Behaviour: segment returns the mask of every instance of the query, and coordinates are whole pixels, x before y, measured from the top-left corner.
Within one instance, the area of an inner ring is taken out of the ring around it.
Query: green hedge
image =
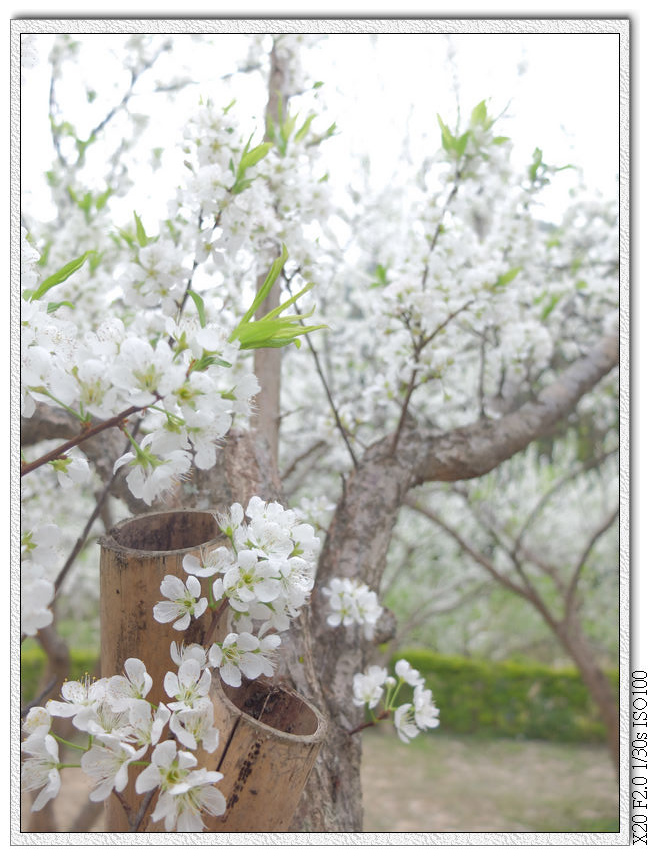
[[[559,670],[539,665],[509,662],[495,663],[438,655],[428,651],[415,649],[401,652],[392,659],[404,658],[424,676],[440,711],[441,729],[452,732],[482,735],[570,742],[596,743],[605,741],[605,730],[598,713],[577,672],[571,669]],[[45,667],[45,656],[39,646],[23,647],[21,654],[21,700],[24,705],[34,698],[42,684]],[[97,658],[94,652],[72,651],[70,679],[77,679],[94,670]],[[609,679],[618,694],[618,673],[609,673]]]
[[[539,665],[509,662],[495,663],[438,655],[426,650],[406,650],[392,659],[404,658],[424,676],[440,713],[441,729],[451,732],[478,734],[490,736],[570,742],[597,743],[605,741],[605,730],[598,711],[575,669],[560,670]],[[618,695],[618,672],[607,674],[614,690]]]
[[[21,704],[25,705],[37,697],[40,689],[48,684],[44,679],[46,668],[46,656],[42,649],[36,645],[21,648],[21,673],[20,680]],[[71,651],[69,680],[81,679],[86,673],[92,676],[97,663],[97,653],[90,651]],[[50,693],[46,699],[57,699],[60,694]]]

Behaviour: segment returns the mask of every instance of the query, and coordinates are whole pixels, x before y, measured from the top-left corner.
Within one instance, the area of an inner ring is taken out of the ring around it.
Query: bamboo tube
[[[211,695],[215,711],[215,722],[220,731],[219,746],[208,768],[217,768],[225,776],[218,786],[228,802],[225,815],[205,821],[208,830],[215,832],[280,832],[287,831],[326,734],[326,720],[317,710],[292,689],[275,686],[268,678],[243,683],[238,689],[217,681],[213,683]]]
[[[218,787],[227,799],[227,812],[220,818],[204,818],[208,832],[286,831],[326,733],[326,722],[319,712],[295,692],[264,678],[246,683],[233,689],[220,682],[218,673],[214,673],[211,694],[220,741],[216,753],[197,752],[198,765],[224,773]],[[193,623],[190,630],[180,633],[153,620],[153,607],[161,599],[160,584],[166,573],[184,577],[182,561],[187,552],[195,555],[228,542],[220,533],[211,511],[174,510],[127,519],[117,525],[100,540],[101,636],[101,676],[121,675],[126,658],[141,658],[154,682],[148,699],[155,704],[168,701],[163,688],[164,673],[175,667],[170,657],[170,641],[202,642],[210,620],[206,615]],[[129,832],[129,826],[122,806],[114,795],[106,801],[106,829],[111,832]],[[163,823],[149,820],[157,799],[153,796],[138,831],[164,832]],[[121,797],[136,812],[143,799],[134,793],[134,772]]]
[[[183,578],[182,560],[187,553],[200,554],[201,549],[210,549],[224,543],[213,514],[208,511],[175,510],[155,513],[123,520],[101,538],[100,574],[101,676],[122,675],[124,662],[130,657],[141,658],[153,680],[153,686],[147,698],[155,704],[168,700],[163,687],[165,673],[176,668],[170,656],[171,641],[201,642],[203,624],[200,619],[193,623],[192,631],[178,632],[155,621],[153,617],[153,606],[162,600],[160,585],[165,575],[170,574]],[[128,832],[129,828],[122,807],[112,795],[106,802],[106,823],[109,831]],[[131,780],[123,795],[128,804],[137,808],[143,798],[136,795]]]

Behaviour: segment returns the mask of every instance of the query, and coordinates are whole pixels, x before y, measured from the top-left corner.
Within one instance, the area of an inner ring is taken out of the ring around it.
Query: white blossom
[[[387,678],[387,670],[376,665],[372,665],[363,674],[359,673],[354,675],[353,680],[353,701],[355,705],[360,706],[366,705],[371,709],[375,707],[381,699],[384,693],[384,688]]]
[[[169,574],[163,578],[161,585],[161,594],[170,600],[158,602],[153,609],[153,614],[156,621],[163,623],[172,622],[175,630],[186,630],[190,623],[192,617],[199,618],[207,608],[208,602],[206,598],[201,598],[201,587],[197,578],[190,574],[184,584],[177,576]]]
[[[413,687],[422,686],[424,683],[424,679],[417,670],[412,667],[409,662],[404,659],[399,659],[395,665],[395,671],[398,677],[405,682]]]
[[[154,821],[164,820],[165,831],[195,832],[202,831],[205,827],[201,815],[202,811],[214,816],[221,816],[226,811],[226,801],[224,795],[213,785],[224,777],[220,772],[207,770],[203,767],[186,773],[180,781],[162,792],[152,815]]]
[[[240,634],[232,633],[227,635],[223,642],[213,644],[208,653],[209,662],[212,667],[218,668],[222,679],[227,684],[238,688],[242,681],[242,674],[249,679],[254,679],[261,675],[272,676],[273,672],[273,666],[270,657],[280,643],[280,638],[276,635],[269,635],[260,639],[252,634],[244,632]]]
[[[147,672],[144,664],[139,658],[128,658],[124,664],[125,676],[113,676],[108,679],[106,693],[106,697],[114,711],[121,711],[129,709],[134,701],[141,701],[145,699],[153,684],[151,676]]]
[[[181,709],[172,713],[170,721],[170,728],[181,745],[194,750],[200,745],[207,753],[212,753],[217,747],[219,739],[219,730],[214,725],[214,708],[210,701],[192,709]]]
[[[173,698],[173,702],[167,704],[173,712],[183,709],[191,709],[198,708],[209,702],[208,697],[211,681],[211,674],[208,668],[202,670],[198,661],[194,658],[189,658],[181,663],[177,673],[167,672],[164,679],[164,688],[169,697]]]
[[[408,703],[400,706],[395,710],[394,717],[394,725],[401,742],[408,743],[418,734],[419,730],[414,721],[414,709],[412,704]]]
[[[32,806],[31,811],[39,811],[52,799],[57,796],[61,786],[61,780],[59,770],[59,755],[57,742],[50,734],[31,738],[22,744],[22,750],[29,755],[22,765],[21,776],[22,786],[25,791],[31,791],[41,788]]]
[[[130,763],[138,759],[145,753],[147,745],[136,751],[132,746],[124,742],[110,741],[102,744],[95,744],[81,757],[81,766],[84,772],[95,780],[96,785],[89,795],[90,800],[94,802],[104,801],[114,789],[118,792],[122,792],[128,781],[128,767]]]

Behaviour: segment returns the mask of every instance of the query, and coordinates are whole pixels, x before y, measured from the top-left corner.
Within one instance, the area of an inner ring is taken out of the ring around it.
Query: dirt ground
[[[508,740],[479,740],[472,737],[451,736],[435,731],[406,745],[401,743],[390,729],[368,731],[364,739],[362,778],[365,832],[570,832],[618,831],[619,792],[616,774],[605,747]]]
[[[450,735],[434,731],[406,745],[401,743],[388,725],[383,729],[365,731],[362,777],[365,832],[577,832],[618,831],[618,783],[605,747],[505,740],[484,740]],[[103,808],[89,802],[88,795],[93,785],[79,769],[67,769],[63,775],[62,792],[53,803],[53,820],[48,810],[39,815],[30,815],[27,796],[22,807],[22,832],[72,831],[81,809],[87,808],[84,831],[103,831]]]

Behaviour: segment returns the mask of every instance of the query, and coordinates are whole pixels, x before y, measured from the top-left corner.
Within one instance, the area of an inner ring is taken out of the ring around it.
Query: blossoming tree
[[[537,150],[525,172],[518,174],[486,102],[478,103],[456,128],[437,118],[438,154],[398,188],[382,194],[352,188],[342,204],[330,188],[327,146],[336,126],[319,105],[323,86],[300,66],[313,37],[249,38],[249,56],[226,78],[260,76],[266,81],[264,129],[257,131],[236,102],[216,94],[202,99],[176,139],[144,151],[145,122],[134,106],[146,91],[165,99],[186,85],[164,65],[184,37],[113,37],[124,78],[103,93],[101,81],[83,80],[85,107],[78,119],[58,99],[92,42],[61,35],[52,46],[49,115],[55,159],[47,178],[57,215],[51,222],[23,212],[21,287],[23,498],[21,615],[23,634],[46,636],[73,561],[98,518],[109,528],[114,506],[135,514],[166,507],[213,509],[225,543],[205,557],[185,556],[182,572],[165,575],[150,627],[168,629],[171,651],[163,701],[150,705],[151,677],[139,658],[129,658],[123,670],[102,670],[98,682],[69,683],[26,713],[23,780],[40,809],[59,792],[61,763],[53,722],[65,717],[88,738],[80,764],[95,782],[91,800],[120,799],[131,773],[138,794],[157,797],[153,818],[170,830],[196,831],[225,809],[218,773],[198,764],[194,749],[214,750],[218,737],[208,697],[213,676],[234,687],[263,675],[288,683],[324,713],[330,730],[293,823],[301,831],[359,831],[363,825],[359,774],[362,728],[391,716],[401,741],[438,725],[438,712],[420,674],[401,661],[393,673],[379,664],[373,648],[390,637],[393,619],[380,603],[381,581],[395,523],[415,491],[485,475],[543,437],[552,436],[588,394],[609,393],[618,357],[615,216],[605,203],[577,202],[560,226],[541,223],[534,204],[556,172]],[[157,225],[143,217],[137,196],[141,176],[163,163],[170,145],[182,154],[182,177]],[[65,513],[80,505],[80,535],[62,568],[53,566]],[[226,618],[226,635],[209,626],[205,645],[175,642],[193,620]],[[133,202],[128,219],[116,219],[121,201]],[[137,829],[142,815],[129,811],[130,826]],[[62,502],[59,489],[76,491]]]

